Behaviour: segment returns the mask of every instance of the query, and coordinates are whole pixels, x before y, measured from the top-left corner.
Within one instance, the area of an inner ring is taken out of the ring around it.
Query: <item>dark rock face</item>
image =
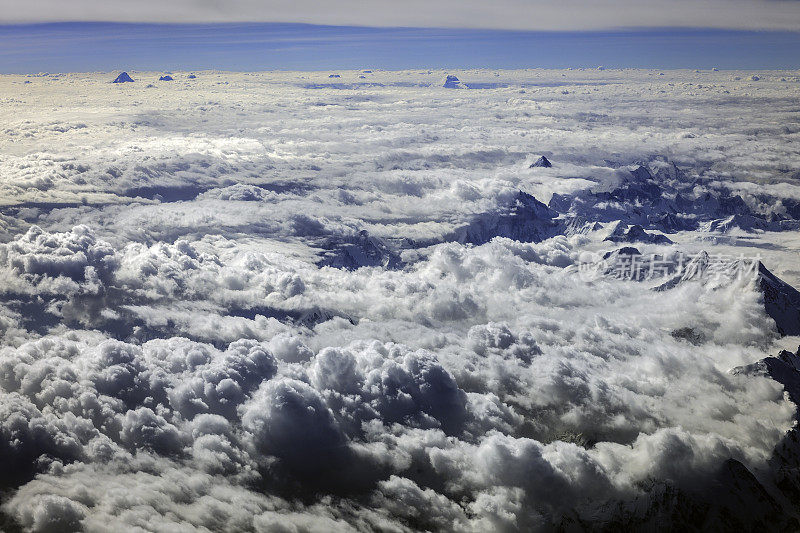
[[[566,217],[563,219],[564,229],[564,235],[567,236],[579,235],[579,234],[583,235],[602,230],[604,227],[602,223],[588,220],[582,217]]]
[[[623,247],[616,250],[610,251],[603,254],[603,259],[606,260],[613,257],[626,256],[642,256],[641,252],[636,248],[632,247]]]
[[[459,89],[468,88],[454,75],[447,75],[444,82],[443,87],[453,89]]]
[[[641,282],[647,280],[650,274],[651,267],[650,266],[651,262],[654,258],[649,255],[643,255],[637,248],[629,246],[625,246],[618,249],[605,252],[602,256],[602,261],[599,265],[601,274],[606,277],[611,278],[636,282]]]
[[[169,75],[164,75],[159,78],[159,81],[173,81],[173,78]]]
[[[767,376],[782,384],[791,399],[795,404],[800,406],[800,345],[795,353],[785,350],[781,350],[777,356],[770,356],[748,365],[737,367],[731,370],[731,373],[735,375],[754,375]]]
[[[122,73],[117,76],[117,78],[111,83],[119,83],[134,82],[134,80],[129,76],[127,72],[122,72]]]
[[[635,242],[641,242],[653,244],[673,244],[669,238],[662,234],[648,233],[639,225],[632,225],[626,229],[625,225],[621,223],[603,240],[617,243],[624,242],[630,243]]]
[[[758,286],[763,295],[765,311],[775,321],[777,329],[782,336],[791,335],[800,335],[800,292],[771,273],[760,261],[758,267]]]
[[[520,191],[509,205],[500,207],[496,212],[484,213],[475,217],[472,222],[457,231],[456,240],[463,243],[480,244],[488,242],[495,237],[505,237],[522,242],[539,242],[561,233],[564,228],[563,223],[555,220],[557,213],[531,195]]]
[[[690,327],[685,327],[674,330],[670,333],[673,338],[684,340],[694,345],[699,345],[703,344],[706,340],[705,335],[701,332],[694,329]]]
[[[540,156],[535,162],[531,164],[529,168],[535,168],[539,167],[544,168],[552,168],[552,163],[544,156]]]
[[[340,242],[329,242],[326,246],[329,250],[320,263],[320,266],[329,266],[349,270],[355,270],[362,267],[371,267],[378,266],[388,269],[394,269],[402,267],[402,261],[399,255],[392,250],[381,240],[372,236],[366,230],[361,230],[354,236],[344,239]]]
[[[641,165],[629,171],[619,170],[616,179],[609,179],[592,190],[584,190],[571,194],[553,194],[549,204],[551,208],[567,216],[602,222],[620,221],[628,225],[639,225],[645,230],[655,229],[664,232],[692,231],[704,224],[707,231],[723,233],[736,228],[748,231],[797,231],[800,227],[800,205],[784,201],[785,211],[780,214],[761,210],[758,206],[748,204],[741,196],[726,189],[713,186],[712,181],[698,177],[690,178],[673,163],[655,159],[646,166]],[[765,196],[758,199],[763,205],[773,205],[777,199]]]
[[[790,429],[774,450],[769,462],[769,471],[762,474],[784,498],[784,509],[774,516],[796,516],[800,510],[800,433],[796,426]],[[796,407],[795,420],[800,420],[800,346],[795,353],[783,350],[776,356],[770,356],[751,364],[734,368],[729,372],[734,375],[761,376],[768,377],[783,385],[785,391]],[[799,526],[795,524],[792,529],[797,530]],[[771,530],[781,530],[772,526]]]
[[[722,276],[732,281],[737,276],[743,275],[752,276],[755,289],[763,295],[763,303],[765,311],[775,322],[776,328],[781,336],[794,335],[800,335],[800,292],[770,272],[760,261],[751,263],[744,262],[740,259],[736,259],[723,264],[714,263],[711,257],[705,252],[698,254],[670,279],[653,290],[658,291],[663,291],[672,289],[688,281],[696,280],[701,282],[709,277],[713,268],[715,276]]]

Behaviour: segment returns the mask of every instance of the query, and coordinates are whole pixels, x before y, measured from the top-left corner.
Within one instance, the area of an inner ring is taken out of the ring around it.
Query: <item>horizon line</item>
[[[183,22],[91,20],[59,20],[57,21],[40,21],[0,22],[0,28],[84,25],[175,27],[196,27],[201,26],[212,27],[247,26],[255,27],[262,26],[279,26],[303,28],[334,29],[356,29],[380,31],[385,30],[407,30],[498,33],[515,34],[607,34],[644,33],[662,32],[687,33],[706,32],[748,34],[794,34],[800,36],[800,27],[796,29],[780,28],[746,28],[703,26],[682,26],[664,25],[642,26],[611,26],[604,28],[566,29],[513,29],[472,26],[436,26],[341,24],[324,24],[304,22],[258,21]]]
[[[667,69],[792,70],[800,67],[800,31],[668,27],[644,29],[634,28],[615,30],[524,30],[400,27],[344,26],[276,22],[154,23],[76,21],[21,24],[0,24],[0,72],[30,74],[44,71],[73,72],[115,71],[121,63],[131,70],[148,71],[178,70],[281,71],[357,70],[366,64],[380,70],[495,68],[513,70],[531,68],[592,68],[603,65],[609,68]]]

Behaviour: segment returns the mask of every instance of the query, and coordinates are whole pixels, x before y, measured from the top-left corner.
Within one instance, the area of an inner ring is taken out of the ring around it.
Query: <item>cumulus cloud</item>
[[[763,73],[757,85],[721,72],[472,72],[459,77],[481,79],[487,88],[452,91],[438,86],[442,72],[358,73],[376,78],[374,84],[328,86],[328,73],[206,74],[157,90],[158,106],[145,87],[113,88],[96,75],[32,76],[30,85],[90,113],[79,122],[41,112],[35,92],[16,94],[31,118],[11,125],[0,170],[5,204],[0,235],[0,455],[5,459],[3,521],[26,530],[172,529],[241,531],[416,530],[512,531],[594,526],[627,529],[686,526],[669,510],[688,505],[702,521],[725,515],[740,530],[792,510],[777,494],[792,481],[780,461],[791,452],[797,408],[770,373],[738,371],[793,340],[777,321],[792,319],[793,294],[774,275],[796,285],[798,190],[786,177],[797,158],[791,127],[775,128],[795,107],[790,73]],[[717,255],[726,267],[738,265],[738,253],[756,255],[771,272],[767,285],[706,268],[697,280],[687,274],[689,267]],[[671,243],[627,230],[624,244],[606,240],[617,228],[635,226],[669,235]],[[543,153],[554,163],[548,168],[529,166]],[[627,276],[632,255],[644,270]],[[142,111],[139,97],[159,111]],[[656,263],[664,277],[646,275]]]

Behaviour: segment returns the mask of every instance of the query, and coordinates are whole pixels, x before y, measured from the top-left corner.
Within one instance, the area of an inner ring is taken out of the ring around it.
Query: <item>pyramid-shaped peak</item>
[[[638,256],[642,255],[641,252],[637,248],[629,246],[625,246],[615,250],[609,251],[603,254],[602,259],[606,260],[610,258],[622,256]]]
[[[800,292],[796,289],[776,276],[763,265],[759,260],[757,266],[756,282],[759,290],[762,294],[765,311],[775,322],[776,328],[781,336],[795,336],[800,335]],[[752,272],[751,269],[745,272]]]
[[[443,87],[448,88],[459,89],[466,88],[466,85],[459,80],[457,76],[453,75],[447,75],[444,82]]]
[[[636,169],[630,171],[634,179],[638,181],[644,181],[652,179],[653,177],[649,169],[643,165],[639,165]]]
[[[544,156],[540,156],[535,162],[531,164],[529,168],[534,168],[539,167],[544,168],[548,168],[552,167],[552,163]]]
[[[557,217],[558,213],[550,208],[545,204],[541,202],[532,195],[523,191],[518,191],[510,207],[514,210],[521,214],[524,212],[537,218],[546,219],[551,219]]]
[[[111,83],[118,83],[133,82],[134,80],[129,76],[127,72],[122,72],[122,73],[118,75],[114,81]]]

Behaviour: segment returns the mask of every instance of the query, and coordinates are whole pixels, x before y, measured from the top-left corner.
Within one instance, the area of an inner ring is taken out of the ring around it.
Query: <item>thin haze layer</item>
[[[125,24],[80,22],[73,23],[0,26],[0,72],[16,73],[106,71],[120,68],[141,70],[204,69],[239,70],[281,70],[451,68],[530,68],[605,67],[738,69],[796,68],[800,50],[800,33],[695,29],[657,29],[613,31],[575,31],[559,32],[423,28],[380,28],[278,24]]]

